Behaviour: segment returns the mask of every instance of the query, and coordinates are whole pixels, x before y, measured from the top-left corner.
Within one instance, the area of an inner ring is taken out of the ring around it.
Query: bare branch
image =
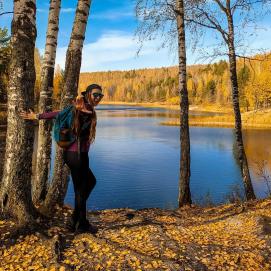
[[[227,14],[228,11],[227,10],[225,6],[223,6],[223,4],[219,1],[221,0],[214,0],[218,5],[223,12]]]
[[[247,56],[241,55],[236,54],[236,57],[249,60],[259,61],[263,61],[270,60],[271,58],[269,55],[265,54],[263,58],[260,58],[262,59]]]
[[[185,18],[185,21],[188,22],[200,25],[207,28],[214,29],[216,30],[217,28],[214,26],[209,25],[201,22],[199,21],[197,21],[194,19]]]
[[[1,14],[0,12],[0,16],[8,14],[13,14],[13,12],[2,12]]]
[[[238,0],[234,3],[236,4],[233,4],[231,8],[232,14],[239,8],[244,8],[245,6],[247,7],[252,6],[256,4],[263,3],[263,1],[261,0],[249,1],[251,0]]]
[[[198,17],[200,18],[203,14],[205,17],[213,27],[208,27],[211,28],[218,30],[221,34],[225,42],[228,43],[228,33],[223,29],[219,23],[215,21],[215,18],[213,18],[204,10],[198,6],[197,5],[197,9],[201,12]],[[197,23],[200,25],[203,23]],[[194,20],[196,21],[194,22],[200,22],[198,21]]]
[[[166,6],[167,6],[173,11],[174,11],[175,14],[178,12],[176,8],[177,7],[167,1],[166,2]]]
[[[196,60],[196,62],[208,62],[210,65],[213,61],[217,60],[218,57],[222,58],[226,56],[228,57],[228,53],[220,50],[221,49],[215,49],[211,52],[206,51],[206,49],[202,48],[203,49],[199,49],[199,55]]]
[[[226,15],[231,15],[230,12],[231,10],[230,5],[230,1],[232,0],[226,0]]]

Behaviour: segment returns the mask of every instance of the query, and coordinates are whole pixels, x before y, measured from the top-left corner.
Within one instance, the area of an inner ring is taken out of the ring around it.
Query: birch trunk
[[[188,119],[189,107],[187,86],[186,77],[186,54],[185,35],[184,12],[184,5],[183,0],[177,0],[177,19],[178,41],[179,63],[179,78],[180,100],[180,142],[181,146],[180,165],[179,193],[179,207],[186,205],[191,205],[190,180],[190,145],[189,126]]]
[[[18,113],[23,110],[33,109],[34,101],[34,87],[35,79],[34,54],[36,35],[36,0],[22,0],[20,1],[14,1],[14,12],[12,24],[12,37],[11,41],[12,47],[12,52],[9,83],[8,90],[8,117],[6,143],[5,160],[3,176],[0,192],[0,200],[2,211],[6,211],[17,218],[20,225],[32,221],[35,211],[31,198],[31,181],[34,132],[33,124],[21,118]]]
[[[66,58],[64,78],[64,83],[62,96],[60,108],[63,108],[71,103],[73,99],[77,96],[78,83],[79,79],[81,64],[83,43],[85,38],[85,34],[88,17],[91,3],[91,0],[78,0],[77,8],[71,36],[69,46],[66,54]],[[63,151],[58,146],[56,152],[56,157],[53,175],[53,179],[48,191],[45,202],[45,206],[48,210],[53,208],[56,205],[62,205],[64,200],[68,184],[68,178],[69,172],[66,166],[64,168],[64,162],[62,156]]]
[[[249,200],[252,200],[256,198],[253,188],[250,175],[248,164],[243,142],[242,129],[242,123],[239,102],[239,95],[237,75],[236,61],[236,57],[234,43],[234,34],[233,19],[230,13],[230,7],[228,7],[228,15],[227,17],[228,21],[229,37],[228,42],[229,54],[230,76],[231,85],[232,91],[232,98],[235,120],[235,133],[238,156],[240,164],[243,181],[245,189],[246,198]]]
[[[56,54],[59,19],[59,14],[60,10],[61,0],[50,0],[50,8],[48,22],[45,51],[45,55],[42,69],[41,80],[41,84],[39,106],[39,112],[45,112],[52,111],[52,105],[53,85],[55,61]],[[40,120],[39,124],[38,145],[37,152],[36,175],[33,182],[33,202],[36,204],[41,203],[45,198],[47,191],[48,181],[50,169],[51,143],[51,120]]]

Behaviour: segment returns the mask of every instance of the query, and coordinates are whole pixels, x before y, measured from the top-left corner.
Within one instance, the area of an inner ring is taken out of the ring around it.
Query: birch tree
[[[4,169],[0,192],[0,202],[2,211],[7,212],[16,217],[21,225],[22,224],[33,221],[33,217],[36,213],[31,198],[31,184],[32,158],[34,134],[34,129],[33,125],[19,116],[19,112],[25,110],[33,109],[34,97],[35,72],[34,63],[34,54],[36,35],[36,0],[22,0],[20,1],[14,1],[14,12],[11,31],[12,37],[11,41],[12,49],[12,54],[10,66],[10,73],[8,91],[8,113],[7,128],[6,145]]]
[[[212,56],[227,55],[229,62],[230,80],[232,96],[232,101],[235,120],[235,134],[238,157],[243,181],[244,185],[246,198],[249,200],[256,199],[251,180],[248,164],[243,141],[242,128],[242,124],[239,101],[239,89],[237,77],[237,67],[236,60],[237,56],[236,49],[237,44],[242,40],[243,33],[246,34],[245,29],[248,25],[250,27],[255,23],[256,11],[261,3],[265,1],[251,0],[214,0],[212,1],[203,1],[193,2],[193,9],[186,19],[188,21],[194,25],[194,29],[196,32],[198,27],[201,27],[213,30],[220,35],[222,42],[221,46],[216,48]],[[225,53],[220,49],[226,46],[227,53]],[[240,40],[237,43],[236,40]]]
[[[91,2],[91,0],[78,0],[74,23],[68,48],[66,55],[65,71],[64,76],[64,83],[60,107],[61,109],[70,104],[75,97],[77,96],[77,92],[79,79],[81,64],[83,43],[85,38],[85,34],[86,28]],[[49,210],[57,204],[62,206],[68,185],[68,177],[69,173],[68,169],[64,164],[63,157],[62,159],[63,152],[61,148],[57,147],[55,160],[55,164],[53,174],[53,178],[48,191],[45,202],[45,207]]]
[[[190,146],[189,123],[189,106],[187,86],[186,65],[186,57],[185,28],[184,15],[185,13],[183,0],[177,0],[176,9],[174,9],[176,15],[177,21],[178,42],[179,62],[179,81],[180,103],[180,134],[181,154],[180,163],[179,198],[179,207],[186,205],[190,205],[192,202],[191,198],[190,185]]]
[[[188,121],[189,117],[189,106],[186,73],[186,50],[185,27],[184,18],[185,12],[185,8],[183,0],[171,0],[167,1],[163,0],[154,0],[150,1],[146,0],[137,0],[136,13],[140,23],[137,32],[141,45],[148,40],[155,39],[157,36],[165,38],[162,41],[162,47],[167,45],[173,47],[177,37],[178,42],[177,45],[177,50],[179,58],[179,84],[180,106],[180,166],[179,189],[179,208],[185,205],[189,205],[192,203],[190,189],[190,146],[189,125]]]
[[[38,112],[45,112],[52,111],[52,100],[53,90],[54,72],[55,62],[57,43],[59,20],[59,16],[60,10],[61,0],[51,0],[50,5],[48,23],[46,39],[45,51],[42,70],[41,79],[41,83],[39,105]],[[38,146],[37,151],[36,175],[33,180],[33,195],[32,195],[34,203],[41,203],[45,198],[47,192],[47,188],[50,169],[51,143],[51,120],[39,120]]]

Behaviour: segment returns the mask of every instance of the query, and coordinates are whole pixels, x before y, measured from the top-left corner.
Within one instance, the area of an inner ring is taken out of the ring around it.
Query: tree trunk
[[[85,32],[90,8],[91,0],[78,0],[77,8],[71,36],[69,46],[66,54],[66,58],[64,78],[64,83],[62,95],[61,103],[60,107],[63,108],[71,103],[72,100],[76,97],[77,93],[80,72],[81,64],[82,52],[83,44],[85,37]],[[46,208],[50,209],[57,204],[62,206],[66,192],[68,184],[68,174],[69,172],[64,164],[62,156],[62,149],[57,147],[55,164],[54,168],[53,179],[46,197],[45,204]]]
[[[36,0],[22,0],[20,1],[14,1],[14,14],[12,24],[12,53],[8,93],[8,118],[6,142],[5,160],[3,176],[0,193],[0,200],[2,211],[6,211],[17,218],[20,225],[32,221],[35,210],[31,198],[31,186],[32,160],[34,133],[33,123],[22,119],[18,113],[23,110],[33,109],[34,101],[35,67],[34,69],[34,54],[36,35]]]
[[[63,150],[57,146],[56,149],[55,164],[53,173],[53,177],[51,182],[49,188],[43,207],[44,207],[46,211],[52,211],[57,205],[62,206],[63,204],[67,189],[68,185],[68,181],[69,171],[68,167],[66,166],[62,157],[63,157]]]
[[[177,0],[177,24],[178,34],[179,68],[179,78],[180,100],[180,142],[181,146],[180,163],[180,168],[179,191],[179,207],[186,205],[191,205],[192,201],[191,202],[190,183],[190,147],[189,126],[188,119],[189,107],[187,86],[186,77],[186,56],[185,35],[184,12],[184,7],[183,0]]]
[[[246,155],[243,142],[242,131],[242,125],[240,109],[239,104],[239,98],[238,83],[237,76],[236,59],[234,43],[234,34],[233,21],[232,16],[228,15],[228,22],[229,34],[228,41],[229,55],[230,73],[230,77],[232,92],[232,98],[235,120],[235,132],[237,147],[238,157],[240,162],[241,172],[245,189],[246,198],[249,200],[256,199],[254,192],[250,176]]]
[[[54,71],[55,61],[57,42],[59,20],[59,16],[61,0],[50,0],[50,10],[49,15],[45,51],[45,55],[43,63],[41,78],[41,84],[39,106],[39,112],[45,112],[52,111],[52,101],[53,89]],[[37,152],[36,175],[33,182],[33,201],[35,204],[40,203],[44,200],[47,192],[48,181],[50,169],[51,143],[52,142],[51,135],[51,120],[40,120],[39,124],[38,145]]]

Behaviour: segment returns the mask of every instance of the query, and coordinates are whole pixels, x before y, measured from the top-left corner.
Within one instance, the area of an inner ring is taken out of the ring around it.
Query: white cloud
[[[138,58],[136,55],[139,46],[132,35],[122,32],[112,32],[108,32],[103,35],[96,41],[92,43],[85,44],[83,50],[82,64],[81,71],[94,71],[117,70],[123,70],[143,68],[154,67],[168,66],[176,64],[176,60],[173,56],[169,54],[168,49],[163,49],[156,51],[159,46],[159,42],[147,41],[144,46]],[[57,49],[57,56],[56,63],[60,64],[63,69],[65,65],[65,58],[67,47]]]
[[[64,13],[70,13],[75,12],[75,9],[73,8],[61,8],[61,12]]]
[[[48,9],[43,9],[37,8],[37,10],[36,11],[40,13],[48,13]]]
[[[75,9],[73,8],[61,8],[60,11],[62,13],[68,13],[75,12]],[[43,9],[37,8],[37,12],[42,13],[48,13],[49,11],[49,6],[48,9]]]
[[[133,12],[129,10],[130,11],[120,10],[114,10],[112,11],[111,11],[100,13],[95,14],[91,15],[91,19],[95,19],[110,20],[116,20],[134,16],[134,14]]]

